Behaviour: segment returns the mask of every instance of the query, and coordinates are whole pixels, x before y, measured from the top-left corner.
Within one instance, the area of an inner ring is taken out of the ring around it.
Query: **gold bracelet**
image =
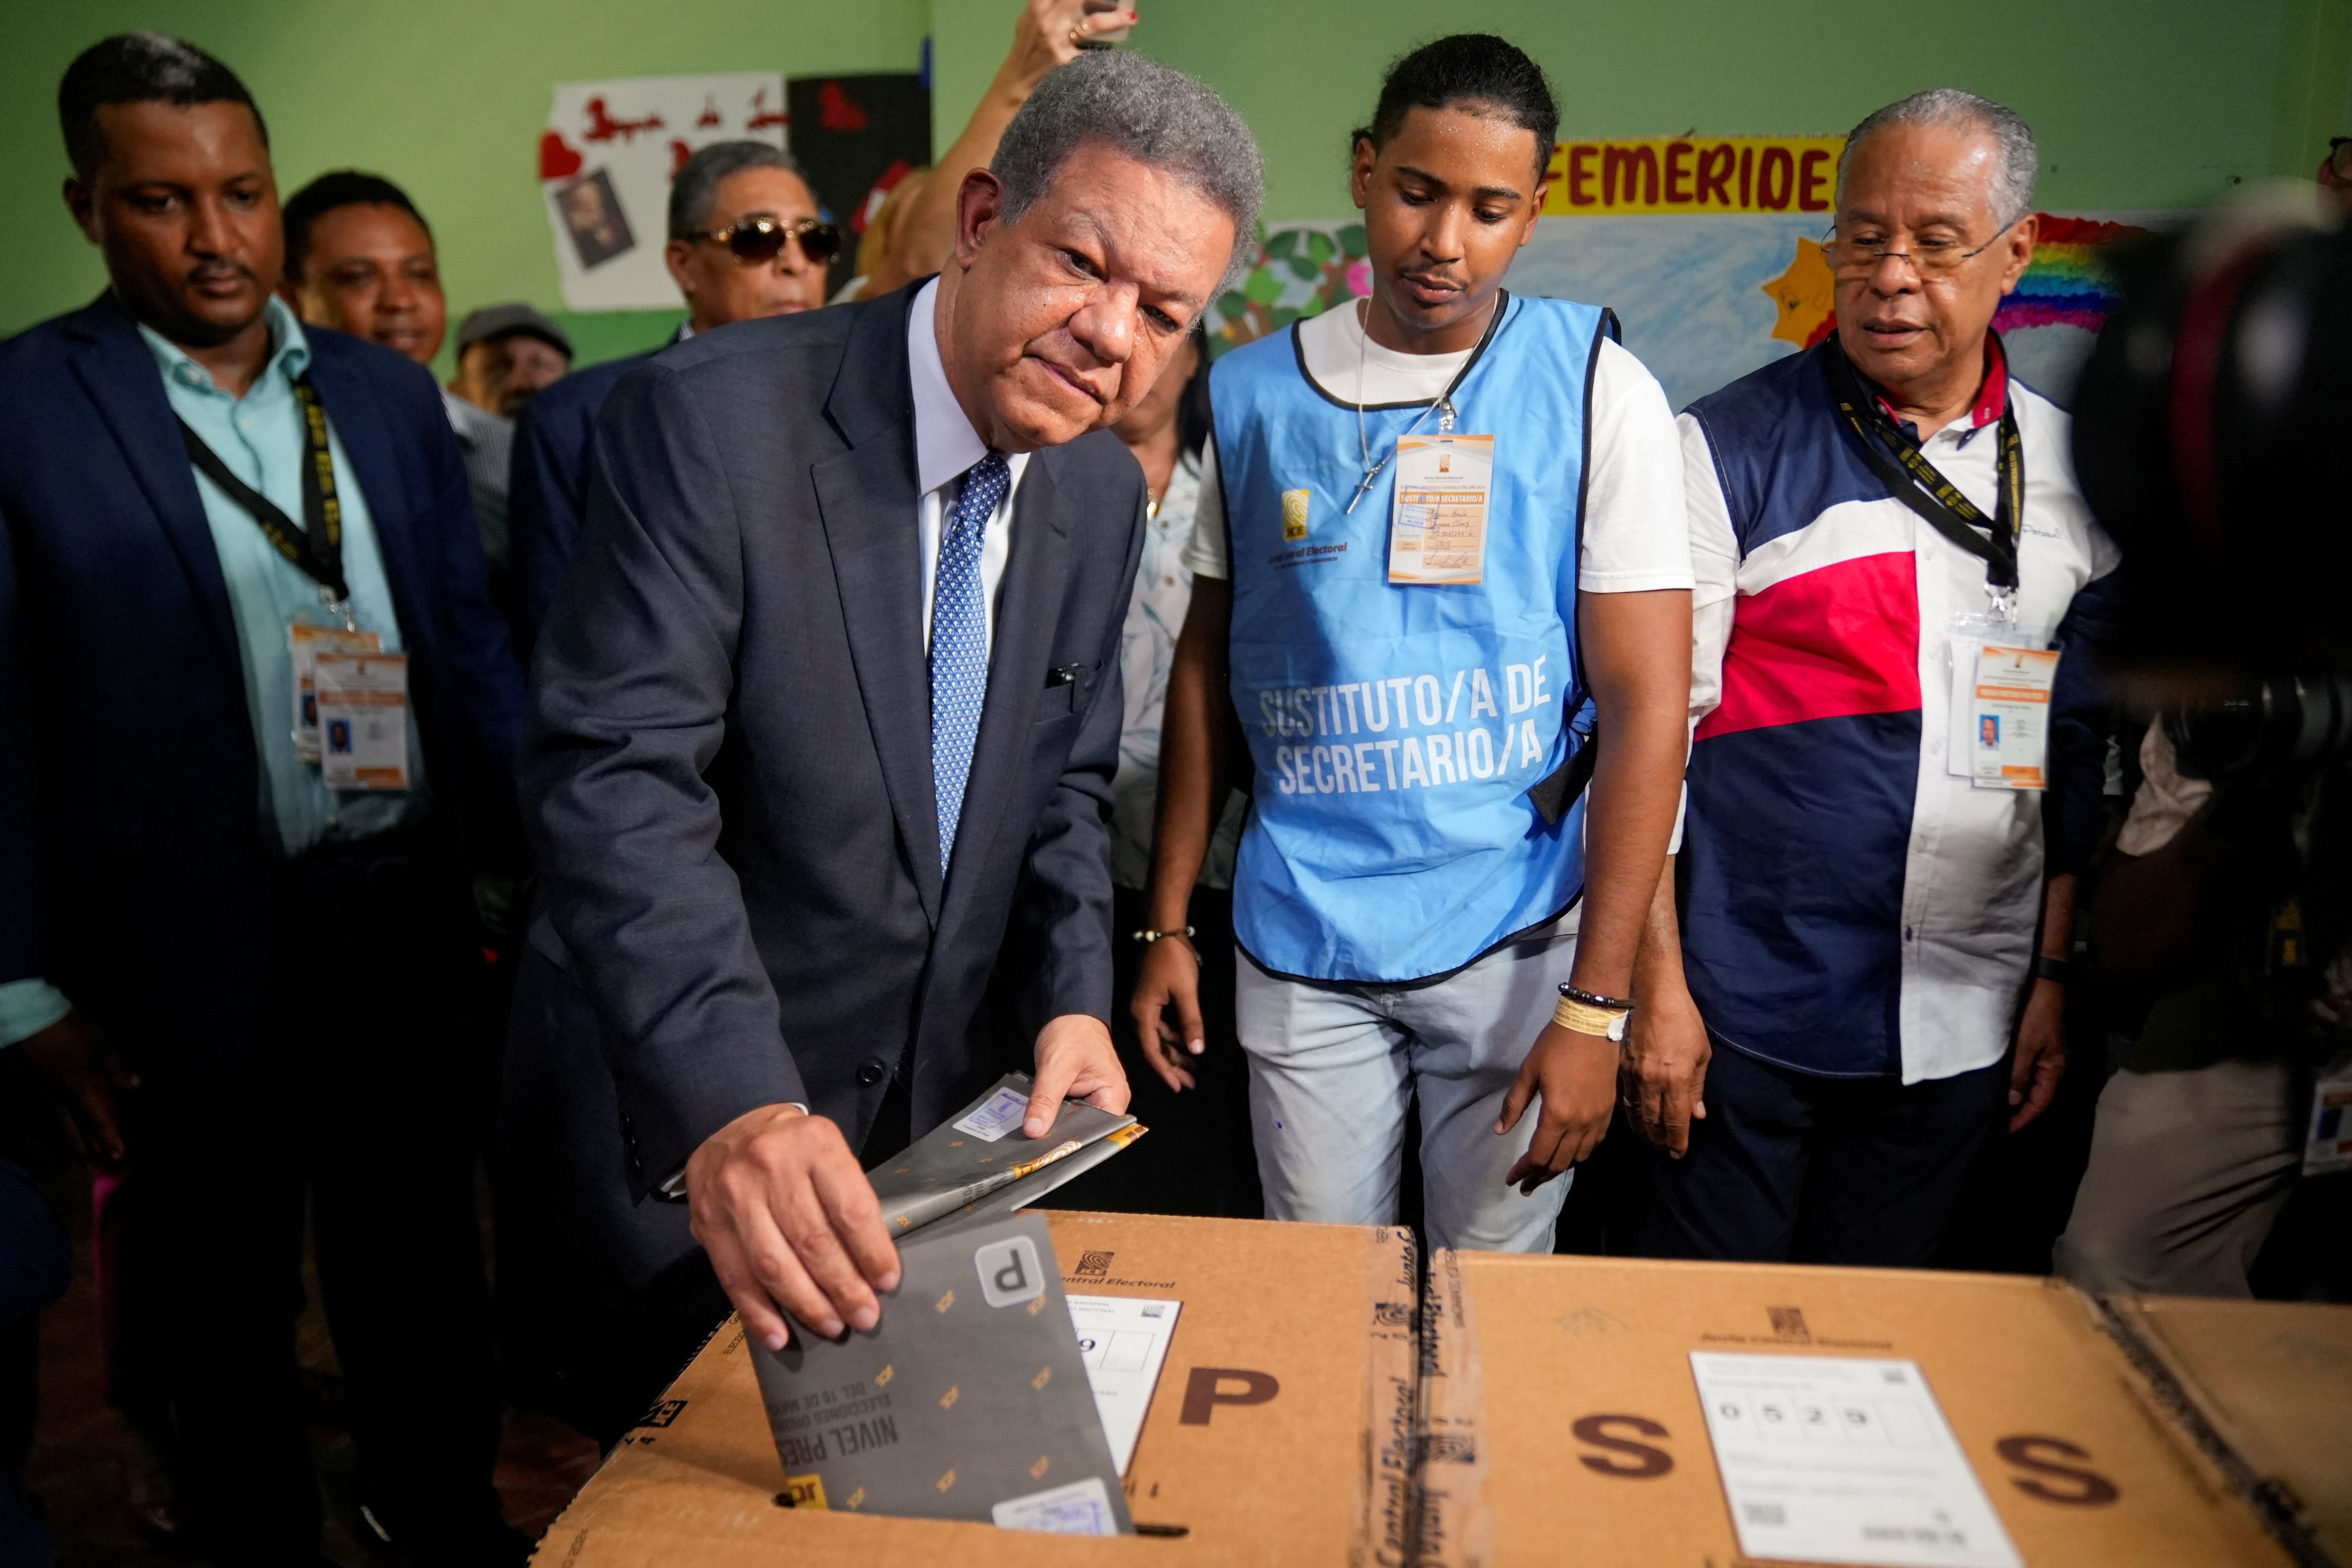
[[[1552,1018],[1553,1023],[1570,1031],[1613,1040],[1622,1040],[1629,1012],[1601,1008],[1563,995],[1558,1000]]]

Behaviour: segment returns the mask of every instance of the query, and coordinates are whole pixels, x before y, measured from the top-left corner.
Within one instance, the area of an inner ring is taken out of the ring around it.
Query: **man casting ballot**
[[[1036,1077],[1024,1131],[1041,1136],[1066,1095],[1119,1111],[1129,1094],[1105,1023],[1111,999],[1106,812],[1121,719],[1118,641],[1146,510],[1141,474],[1108,427],[1148,391],[1254,231],[1263,185],[1259,155],[1241,120],[1206,87],[1135,55],[1101,53],[1050,75],[1008,129],[992,168],[965,177],[955,247],[943,276],[868,303],[744,324],[675,347],[621,383],[601,416],[588,524],[540,648],[522,776],[544,889],[530,977],[541,1010],[575,986],[611,1072],[632,1196],[684,1193],[695,1237],[751,1332],[781,1349],[787,1313],[823,1336],[873,1324],[899,1269],[862,1165],[936,1124],[992,1076],[973,1018],[1008,928],[1020,933]]]

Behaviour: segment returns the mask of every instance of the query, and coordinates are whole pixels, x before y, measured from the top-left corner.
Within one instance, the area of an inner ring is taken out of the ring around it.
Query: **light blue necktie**
[[[986,692],[988,658],[987,631],[981,563],[986,525],[1010,489],[1009,467],[1004,458],[992,452],[967,472],[944,523],[936,574],[929,658],[932,754],[940,869],[944,879],[951,857]]]

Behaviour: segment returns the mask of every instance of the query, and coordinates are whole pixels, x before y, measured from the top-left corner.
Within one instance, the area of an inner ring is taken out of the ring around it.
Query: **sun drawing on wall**
[[[2147,230],[2128,224],[2063,216],[2039,213],[2040,235],[2033,257],[2015,290],[2002,302],[1992,323],[1998,331],[2063,325],[2095,333],[2116,304],[2117,288],[2102,254],[2109,246],[2143,236]],[[1800,237],[1794,258],[1783,272],[1760,286],[1778,309],[1771,337],[1808,349],[1828,335],[1835,324],[1833,279],[1821,242]]]

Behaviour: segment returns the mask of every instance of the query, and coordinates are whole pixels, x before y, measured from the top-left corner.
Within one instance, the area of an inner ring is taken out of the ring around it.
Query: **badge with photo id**
[[[400,791],[408,789],[407,678],[405,655],[362,652],[319,654],[314,666],[322,778],[329,788],[341,791]]]
[[[1954,693],[1950,772],[1971,779],[1977,789],[2045,790],[2050,718],[2059,652],[2021,645],[2011,626],[2009,641],[1963,633],[1953,640]]]
[[[1495,436],[1444,433],[1399,439],[1388,575],[1391,584],[1475,584],[1482,581],[1495,455]]]
[[[304,762],[318,763],[320,759],[315,680],[317,659],[321,653],[372,653],[381,650],[381,634],[298,619],[290,624],[289,633],[292,668],[293,718],[292,736],[298,756]]]

